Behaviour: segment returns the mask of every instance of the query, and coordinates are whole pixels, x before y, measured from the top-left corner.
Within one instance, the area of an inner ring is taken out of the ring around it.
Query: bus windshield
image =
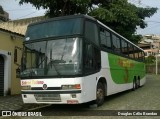
[[[32,25],[29,26],[26,33],[26,40],[33,40],[45,38],[51,37],[62,36],[78,34],[81,34],[82,25],[80,24],[82,24],[81,20],[82,22],[81,18],[78,18],[74,19],[70,19],[54,20],[38,24]]]
[[[59,39],[55,40],[43,41],[26,44],[25,45],[25,49],[23,54],[22,63],[22,68],[21,77],[31,77],[56,76],[73,75],[77,75],[81,73],[81,62],[82,50],[81,52],[82,46],[82,40],[79,38],[68,38],[64,39]]]

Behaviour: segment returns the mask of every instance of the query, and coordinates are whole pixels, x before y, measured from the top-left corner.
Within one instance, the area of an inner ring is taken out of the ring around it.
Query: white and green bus
[[[99,106],[103,104],[105,96],[108,96],[113,94],[131,89],[136,89],[141,86],[145,84],[145,75],[144,52],[143,50],[105,25],[99,21],[89,16],[85,15],[74,15],[72,16],[67,16],[59,17],[32,24],[29,25],[25,36],[24,47],[22,60],[21,73],[21,91],[24,104],[25,103],[36,103],[59,104],[79,104],[89,102],[94,102]]]

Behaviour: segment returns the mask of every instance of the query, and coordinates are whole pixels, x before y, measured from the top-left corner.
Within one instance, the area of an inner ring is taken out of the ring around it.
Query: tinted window
[[[111,49],[111,39],[110,32],[107,31],[102,28],[100,28],[100,34],[101,46],[107,48],[107,49]]]
[[[95,72],[96,71],[100,69],[101,63],[100,50],[98,50],[98,49],[94,47],[95,46],[89,43],[86,43],[85,46],[84,62],[84,70],[86,74],[89,73]]]
[[[129,53],[129,57],[132,58],[134,58],[134,49],[132,44],[128,44]]]
[[[126,41],[122,40],[121,41],[121,46],[122,54],[123,54],[127,56],[128,54],[128,46]]]
[[[115,52],[121,53],[119,52],[121,52],[120,45],[120,38],[119,38],[116,36],[112,34],[112,44],[113,42],[112,47]]]
[[[98,32],[97,25],[94,23],[87,21],[85,23],[85,37],[89,40],[97,45],[99,45],[98,36]]]
[[[135,59],[138,59],[139,57],[139,51],[137,47],[134,47],[134,53]]]
[[[77,19],[73,19],[59,20],[55,20],[47,22],[46,22],[39,24],[29,26],[27,30],[26,37],[27,38],[30,40],[45,38],[50,37],[60,36],[69,35],[80,34],[81,32],[81,28],[82,24],[81,26],[82,20],[79,18],[75,18]]]

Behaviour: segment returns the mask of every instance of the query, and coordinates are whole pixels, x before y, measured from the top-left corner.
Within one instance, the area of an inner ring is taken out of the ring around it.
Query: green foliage
[[[149,56],[145,58],[145,62],[146,64],[150,64],[154,63],[156,59],[155,56],[149,55],[151,56]]]
[[[138,26],[142,28],[144,28],[148,25],[143,20],[147,17],[151,17],[157,10],[157,8],[145,8],[137,7],[134,5],[130,3],[128,3],[128,0],[20,0],[20,4],[26,3],[30,3],[38,9],[41,7],[48,10],[46,14],[46,15],[50,17],[54,17],[66,15],[81,14],[87,14],[94,17],[113,29],[114,30],[131,41],[137,43],[141,38],[140,34],[139,36],[135,35],[135,32]]]
[[[1,5],[0,6],[0,14],[4,14],[4,11]]]

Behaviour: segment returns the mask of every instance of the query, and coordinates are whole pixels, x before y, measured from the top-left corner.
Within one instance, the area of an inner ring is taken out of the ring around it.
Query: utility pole
[[[156,76],[158,73],[158,57],[160,53],[159,50],[160,52],[160,40],[158,43],[159,47],[158,45],[158,50],[156,54]]]
[[[156,53],[156,76],[158,73],[158,53]]]

